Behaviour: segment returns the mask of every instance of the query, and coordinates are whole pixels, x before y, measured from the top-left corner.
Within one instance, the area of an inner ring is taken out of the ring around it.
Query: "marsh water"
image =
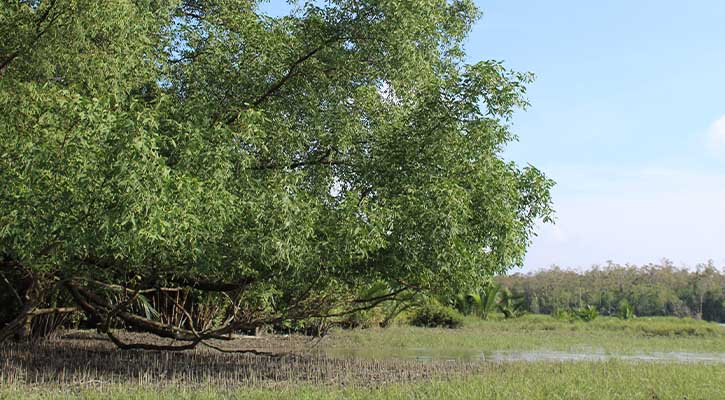
[[[574,361],[599,361],[618,360],[664,362],[703,363],[725,364],[725,353],[677,352],[654,352],[627,354],[613,353],[594,349],[574,352],[539,350],[523,351],[488,351],[462,350],[447,352],[425,348],[410,348],[408,349],[379,349],[373,352],[369,351],[341,349],[327,350],[327,355],[340,358],[368,359],[381,357],[386,358],[426,361],[434,361],[501,362],[524,361],[528,362],[547,361],[551,362]]]

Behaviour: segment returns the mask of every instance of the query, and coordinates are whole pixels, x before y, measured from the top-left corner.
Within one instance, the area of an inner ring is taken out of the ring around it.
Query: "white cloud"
[[[725,114],[711,124],[708,130],[708,136],[709,144],[712,150],[719,153],[725,151]]]

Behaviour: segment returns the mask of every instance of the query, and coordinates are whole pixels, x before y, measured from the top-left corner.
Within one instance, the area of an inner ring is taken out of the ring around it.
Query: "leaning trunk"
[[[35,307],[35,303],[26,303],[21,310],[18,316],[1,329],[0,330],[0,343],[13,338],[20,340],[25,340],[31,338],[31,330],[32,314]]]
[[[32,332],[31,326],[32,320],[38,301],[40,294],[36,284],[35,280],[32,280],[23,297],[24,303],[18,315],[12,320],[0,329],[0,343],[10,339],[25,340],[30,339]]]

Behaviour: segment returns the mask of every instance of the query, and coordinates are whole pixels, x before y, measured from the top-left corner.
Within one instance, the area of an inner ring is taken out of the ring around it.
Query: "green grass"
[[[715,323],[685,319],[660,317],[625,320],[609,317],[601,317],[591,322],[568,322],[541,315],[529,315],[518,319],[485,321],[467,317],[464,328],[452,330],[400,326],[383,329],[340,331],[334,332],[328,347],[331,354],[352,354],[357,356],[375,358],[396,356],[409,357],[419,353],[452,357],[499,351],[525,351],[540,350],[574,352],[602,352],[606,354],[643,354],[655,352],[698,352],[725,353],[725,327]]]
[[[342,388],[333,386],[316,386],[283,387],[275,389],[216,388],[212,387],[190,390],[180,388],[155,390],[129,386],[115,386],[97,390],[92,389],[5,387],[0,389],[0,399],[168,399],[172,400],[195,399],[421,399],[586,399],[725,399],[725,367],[708,365],[641,363],[628,363],[616,361],[602,363],[592,362],[568,363],[530,363],[520,362],[488,365],[475,376],[419,384],[389,385],[376,388]]]
[[[30,346],[5,347],[0,353],[0,399],[218,399],[421,399],[426,398],[487,399],[725,399],[725,364],[635,361],[612,358],[607,361],[466,362],[470,355],[501,351],[556,351],[623,355],[672,352],[725,353],[725,327],[712,323],[678,318],[639,318],[627,321],[601,317],[589,323],[560,321],[547,316],[531,315],[517,319],[484,321],[468,317],[462,329],[440,329],[400,326],[383,329],[337,331],[317,344],[313,351],[345,357],[356,356],[351,360],[309,357],[278,359],[220,354],[206,350],[169,354],[149,352],[120,352],[102,340],[83,337]],[[289,339],[279,337],[260,339],[275,347]],[[421,354],[433,357],[431,361],[410,360]]]

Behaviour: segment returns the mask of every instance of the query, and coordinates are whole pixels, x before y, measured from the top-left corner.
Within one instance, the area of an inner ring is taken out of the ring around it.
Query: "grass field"
[[[475,374],[465,377],[410,384],[394,384],[382,386],[345,388],[333,385],[312,386],[308,385],[292,386],[286,385],[276,388],[232,388],[210,385],[206,387],[186,389],[181,387],[157,389],[129,384],[108,386],[99,389],[64,387],[3,387],[0,391],[0,398],[7,399],[27,398],[34,399],[66,398],[71,399],[215,399],[219,398],[246,399],[417,399],[427,398],[448,399],[676,399],[725,399],[725,368],[701,365],[651,363],[647,365],[616,362],[538,363],[521,362],[486,365]]]
[[[340,353],[360,357],[381,358],[395,356],[409,357],[420,354],[449,358],[461,358],[474,357],[478,354],[499,351],[522,351],[541,350],[588,353],[621,354],[627,355],[660,352],[686,352],[725,353],[725,327],[716,323],[667,317],[638,318],[626,321],[611,317],[601,317],[591,322],[574,322],[562,321],[543,315],[529,315],[518,319],[485,321],[474,318],[468,318],[464,327],[456,330],[423,328],[403,326],[371,331],[357,330],[336,332],[328,347],[332,351],[337,348]]]
[[[241,339],[224,345],[265,350],[282,349],[289,355],[277,358],[218,353],[207,348],[181,353],[125,352],[116,350],[100,336],[86,332],[77,332],[33,346],[15,345],[0,347],[0,399],[41,399],[58,398],[81,399],[198,399],[233,398],[244,399],[391,398],[614,399],[725,399],[725,362],[665,362],[618,358],[630,354],[685,352],[689,354],[714,354],[725,356],[725,328],[717,324],[668,318],[640,318],[629,321],[601,318],[589,323],[560,321],[541,316],[527,316],[516,320],[481,321],[470,318],[464,328],[456,330],[404,327],[334,332],[324,340],[311,342],[306,338],[272,336],[261,339]],[[591,353],[614,355],[606,361],[482,361],[469,355],[494,353],[499,351]]]

